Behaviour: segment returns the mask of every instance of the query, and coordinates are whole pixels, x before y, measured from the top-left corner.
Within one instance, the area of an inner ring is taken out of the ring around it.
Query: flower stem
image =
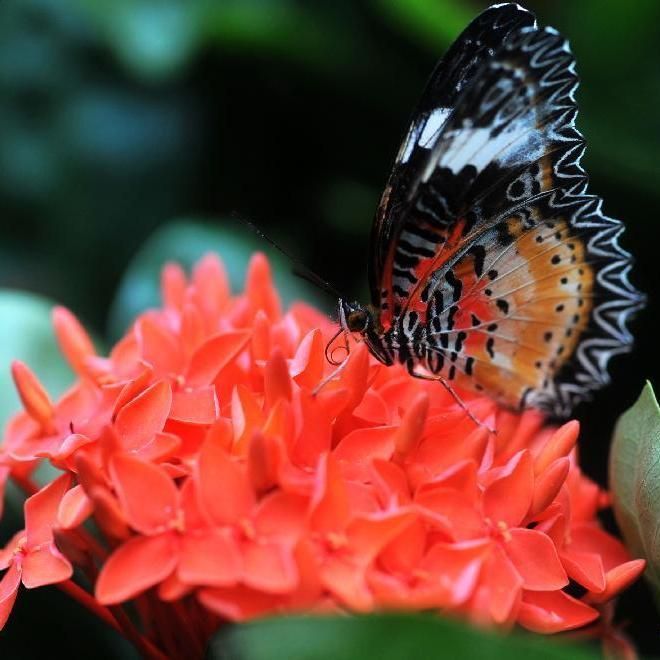
[[[111,612],[105,607],[99,604],[94,597],[71,580],[55,584],[55,586],[82,605],[115,630],[121,633],[122,631],[121,627]]]
[[[71,580],[54,585],[89,610],[105,623],[121,634],[136,647],[143,657],[155,660],[167,660],[167,656],[158,649],[137,631],[124,611],[119,606],[108,608],[99,604],[94,597]]]
[[[30,477],[11,473],[11,477],[12,481],[22,490],[27,497],[33,495],[39,491],[39,487]]]
[[[121,632],[125,638],[131,641],[144,658],[152,660],[169,660],[168,656],[159,649],[147,638],[140,634],[124,611],[120,606],[112,606],[110,610],[120,625]]]

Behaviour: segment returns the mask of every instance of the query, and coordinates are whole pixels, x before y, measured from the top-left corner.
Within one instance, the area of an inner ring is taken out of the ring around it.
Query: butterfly
[[[434,69],[394,163],[373,223],[369,265],[371,305],[339,299],[340,333],[364,340],[373,356],[386,365],[402,363],[412,376],[439,381],[461,402],[454,388],[481,392],[511,409],[537,408],[557,417],[567,416],[575,405],[609,382],[608,363],[613,356],[631,350],[632,338],[627,326],[632,314],[643,305],[644,297],[628,281],[632,257],[617,244],[624,225],[602,213],[602,199],[588,192],[588,178],[580,162],[586,144],[575,126],[577,108],[574,96],[578,83],[574,59],[567,42],[553,27],[538,28],[534,15],[513,2],[490,6],[465,29]]]

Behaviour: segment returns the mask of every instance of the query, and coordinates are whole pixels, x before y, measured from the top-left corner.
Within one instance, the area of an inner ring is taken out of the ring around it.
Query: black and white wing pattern
[[[536,26],[535,16],[514,2],[491,6],[474,19],[450,47],[433,71],[415,111],[406,136],[402,143],[384,192],[373,226],[370,245],[369,276],[373,301],[377,302],[383,272],[391,243],[395,240],[401,229],[402,211],[418,184],[422,168],[437,141],[441,131],[455,107],[457,100],[487,59],[491,58],[508,36],[522,28]]]

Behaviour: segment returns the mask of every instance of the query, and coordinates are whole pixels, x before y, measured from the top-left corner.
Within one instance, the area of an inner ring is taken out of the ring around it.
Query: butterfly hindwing
[[[405,328],[411,315],[425,326],[426,359],[431,370],[460,386],[485,391],[505,405],[516,408],[532,405],[561,416],[569,413],[576,403],[609,381],[606,364],[613,355],[629,350],[632,340],[626,325],[631,314],[640,304],[639,294],[628,282],[629,255],[618,246],[617,238],[622,229],[620,222],[602,215],[599,197],[552,191],[536,197],[482,227],[481,231],[427,281],[423,296],[429,301],[424,314],[408,309],[401,321]]]

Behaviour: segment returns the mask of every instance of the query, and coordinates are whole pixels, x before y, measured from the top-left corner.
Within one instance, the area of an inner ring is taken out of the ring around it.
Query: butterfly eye
[[[352,332],[362,332],[366,331],[369,321],[369,317],[366,311],[362,310],[357,310],[350,313],[347,317],[347,323],[348,329]]]

